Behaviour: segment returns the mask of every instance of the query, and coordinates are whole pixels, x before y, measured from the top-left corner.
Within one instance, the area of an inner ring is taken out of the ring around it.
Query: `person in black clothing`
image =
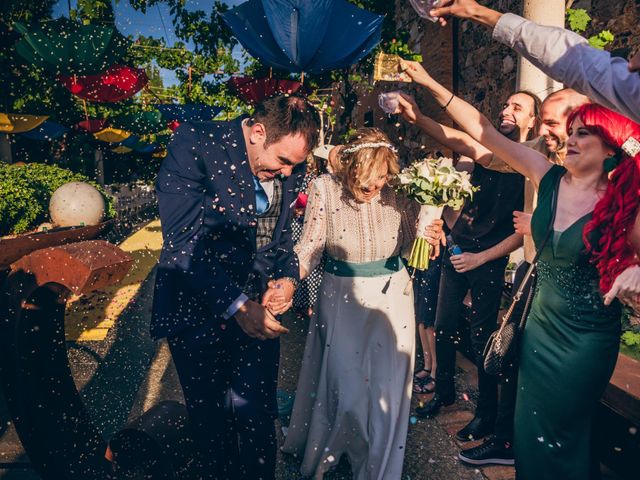
[[[496,327],[508,254],[522,245],[522,236],[515,233],[511,213],[523,207],[524,178],[518,174],[494,172],[476,163],[472,175],[472,183],[481,188],[459,213],[444,211],[452,239],[463,251],[455,256],[446,251],[443,262],[436,318],[436,352],[438,367],[436,379],[436,393],[430,401],[416,410],[419,416],[435,416],[441,407],[455,402],[455,386],[454,382],[457,323],[462,314],[462,302],[469,289],[472,297],[471,343],[478,370],[479,396],[474,419],[457,433],[457,438],[463,441],[481,438],[489,434],[503,422],[512,424],[513,420],[507,413],[498,415],[498,379],[485,373],[482,364],[482,354],[488,338]],[[499,129],[506,136],[524,143],[537,129],[540,102],[536,96],[527,92],[517,92],[506,101],[500,114]],[[441,140],[455,139],[446,145],[455,149],[457,138],[454,130],[446,127],[434,129],[434,121],[421,114],[411,97],[401,97],[399,109],[404,118]],[[406,71],[419,84],[422,67],[412,62],[405,62]],[[479,153],[470,148],[461,151],[474,159]],[[504,463],[513,462],[508,457]]]

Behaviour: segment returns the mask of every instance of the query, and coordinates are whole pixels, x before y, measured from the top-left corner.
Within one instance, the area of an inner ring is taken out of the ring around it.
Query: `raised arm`
[[[585,38],[575,33],[560,27],[540,25],[516,15],[509,13],[504,14],[483,6],[472,0],[444,0],[440,8],[434,9],[432,15],[441,16],[441,23],[446,25],[446,17],[450,15],[469,19],[493,29],[493,38],[511,47],[550,77],[572,88],[589,97],[594,101],[614,110],[640,123],[640,75],[634,73],[640,66],[640,53],[628,62],[621,58],[612,57],[609,52],[591,47]]]
[[[320,263],[325,246],[327,231],[327,223],[325,191],[320,183],[324,181],[323,177],[319,177],[311,183],[305,212],[305,216],[303,230],[301,237],[295,246],[294,250],[299,259],[300,273],[300,279],[304,278]]]
[[[425,87],[433,96],[437,103],[445,108],[450,117],[466,132],[473,138],[508,164],[515,170],[529,178],[537,186],[544,175],[552,166],[543,155],[527,146],[512,141],[496,130],[489,120],[474,107],[460,98],[453,95],[450,91],[433,79],[418,62],[402,61],[402,69],[417,83]]]
[[[455,152],[472,159],[484,166],[488,165],[491,160],[492,152],[475,140],[465,132],[443,125],[426,116],[421,112],[414,99],[410,95],[400,92],[398,98],[400,113],[407,122],[415,125],[439,143]]]

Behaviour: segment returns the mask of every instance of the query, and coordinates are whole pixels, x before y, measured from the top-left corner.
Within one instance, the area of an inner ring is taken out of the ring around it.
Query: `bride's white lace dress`
[[[291,421],[283,451],[303,456],[301,474],[321,478],[344,454],[348,455],[355,479],[401,479],[409,417],[414,351],[415,325],[413,291],[403,294],[409,278],[407,271],[402,268],[376,277],[340,276],[325,271],[320,288],[317,307],[311,321]],[[410,247],[415,235],[416,204],[398,196],[387,186],[369,203],[356,203],[333,176],[323,175],[315,180],[310,189],[303,234],[295,250],[304,269],[311,272],[321,259],[323,250],[332,258],[340,261],[361,264],[397,256]]]

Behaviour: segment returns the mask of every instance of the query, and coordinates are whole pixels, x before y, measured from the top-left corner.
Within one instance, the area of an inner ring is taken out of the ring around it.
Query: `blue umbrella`
[[[169,121],[187,122],[190,121],[209,121],[219,114],[223,107],[212,106],[204,104],[188,104],[184,105],[172,104],[163,104],[161,105],[156,105],[157,109],[161,112],[164,120]]]
[[[45,141],[53,140],[59,138],[65,134],[69,129],[63,125],[50,121],[46,121],[38,127],[32,130],[20,134],[24,137],[32,140]]]
[[[268,66],[293,72],[319,73],[348,66],[356,63],[370,52],[380,41],[383,17],[359,8],[343,0],[249,0],[222,15],[232,30],[235,36],[250,54]]]
[[[139,136],[133,135],[131,135],[122,141],[118,144],[129,148],[134,148],[141,140]]]
[[[146,144],[137,146],[137,147],[133,149],[137,152],[142,153],[152,153],[160,149],[161,147],[159,144],[155,143],[149,143],[151,144]]]

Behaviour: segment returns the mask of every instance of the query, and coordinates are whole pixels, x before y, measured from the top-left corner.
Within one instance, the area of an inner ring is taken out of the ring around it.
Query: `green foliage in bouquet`
[[[478,187],[474,187],[470,182],[470,175],[466,172],[457,171],[452,164],[451,159],[442,157],[435,159],[427,159],[415,162],[398,174],[394,181],[395,188],[420,204],[440,207],[447,206],[456,209],[462,208],[465,198],[472,197],[474,191],[478,191]]]
[[[105,193],[103,189],[83,175],[55,166],[34,163],[21,166],[0,163],[0,235],[19,234],[35,228],[39,224],[48,220],[49,203],[51,196],[55,190],[64,184],[71,182],[86,182],[97,188],[102,194],[105,200],[106,208],[105,214],[106,218],[113,218],[115,214],[113,199]]]

